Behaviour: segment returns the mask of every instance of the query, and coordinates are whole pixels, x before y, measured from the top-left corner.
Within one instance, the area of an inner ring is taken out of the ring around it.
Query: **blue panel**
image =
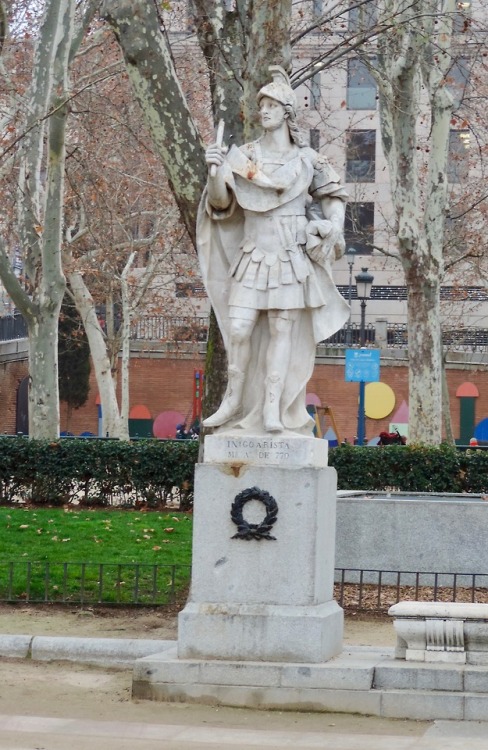
[[[377,349],[346,349],[346,356],[345,380],[349,382],[378,382],[380,378],[380,351]]]
[[[474,432],[474,436],[479,440],[488,441],[488,417],[479,422],[476,426]]]

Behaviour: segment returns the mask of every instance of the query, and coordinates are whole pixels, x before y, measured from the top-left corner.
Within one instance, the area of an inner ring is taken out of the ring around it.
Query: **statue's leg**
[[[226,391],[221,405],[217,411],[203,422],[205,427],[220,427],[237,415],[241,406],[245,375],[251,352],[251,335],[258,317],[258,311],[231,307],[230,314],[228,361],[228,382]],[[240,314],[247,317],[236,317]]]
[[[264,429],[269,432],[279,432],[283,430],[283,426],[281,418],[281,398],[283,391],[286,374],[290,364],[292,341],[292,329],[296,314],[296,310],[284,311],[270,310],[268,314],[270,337],[270,343],[267,351],[266,368],[265,398],[263,416]]]

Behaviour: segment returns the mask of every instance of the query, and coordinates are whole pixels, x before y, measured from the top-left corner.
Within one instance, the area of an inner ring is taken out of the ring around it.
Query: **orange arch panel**
[[[474,384],[469,382],[465,382],[459,386],[456,392],[456,397],[460,398],[463,397],[478,397],[479,393],[478,388]]]
[[[151,415],[149,409],[144,405],[135,405],[130,409],[129,418],[132,419],[151,419]]]

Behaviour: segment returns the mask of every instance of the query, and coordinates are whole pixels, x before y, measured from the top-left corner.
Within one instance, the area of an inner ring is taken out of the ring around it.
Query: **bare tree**
[[[26,320],[29,333],[29,430],[31,437],[54,439],[59,435],[59,410],[57,360],[57,337],[59,313],[65,288],[65,280],[61,263],[63,215],[66,122],[70,92],[70,64],[89,21],[95,13],[96,2],[83,2],[75,17],[75,4],[69,0],[49,0],[44,3],[44,13],[34,31],[34,46],[24,27],[17,32],[24,36],[24,52],[29,58],[33,45],[32,73],[26,93],[16,86],[15,75],[5,87],[5,118],[10,140],[4,149],[2,168],[14,163],[18,174],[18,209],[17,234],[24,263],[25,276],[22,284],[12,269],[9,248],[12,237],[0,236],[0,277],[7,291]],[[17,59],[7,42],[3,47],[2,71],[9,73],[9,61]],[[4,41],[6,14],[2,5],[0,36]],[[35,7],[31,12],[37,22]]]

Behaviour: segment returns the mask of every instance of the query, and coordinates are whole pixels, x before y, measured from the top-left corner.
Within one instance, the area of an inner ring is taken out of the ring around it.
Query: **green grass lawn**
[[[191,560],[191,540],[192,526],[191,515],[177,512],[147,512],[29,508],[6,508],[0,508],[0,600],[51,601],[126,603],[164,603],[188,583]]]

